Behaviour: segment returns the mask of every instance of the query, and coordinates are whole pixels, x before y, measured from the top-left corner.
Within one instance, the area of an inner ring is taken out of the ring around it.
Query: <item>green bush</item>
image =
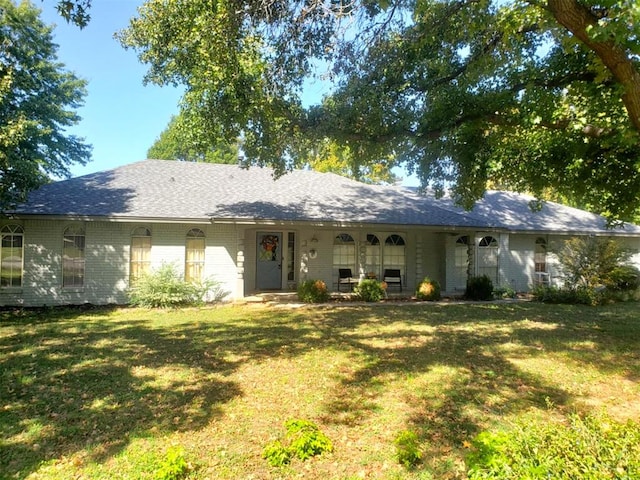
[[[377,302],[385,298],[385,290],[383,287],[382,282],[372,279],[363,279],[354,289],[354,296],[360,300],[367,302]]]
[[[186,282],[174,264],[163,264],[159,269],[143,275],[134,281],[128,293],[130,305],[151,308],[163,308],[192,305],[200,305],[207,301],[217,302],[223,299],[226,294],[220,287],[219,283],[212,280],[207,280],[200,283]]]
[[[516,296],[516,292],[512,287],[508,286],[499,286],[494,289],[493,293],[493,297],[495,298],[502,299],[515,298]]]
[[[546,479],[565,480],[625,479],[640,478],[640,425],[631,421],[620,424],[603,415],[582,417],[572,414],[568,424],[560,423],[543,424],[535,423],[518,425],[511,431],[499,433],[481,432],[472,442],[473,450],[466,458],[469,480],[490,479]]]
[[[291,459],[296,457],[303,461],[313,456],[332,451],[333,447],[332,443],[328,437],[323,433],[319,429],[314,423],[306,420],[298,420],[294,419],[286,422],[285,425],[287,432],[284,440],[276,440],[268,444],[263,451],[263,457],[273,466],[281,466],[290,463]]]
[[[594,306],[604,302],[605,298],[604,291],[589,287],[584,287],[570,288],[564,287],[560,288],[552,286],[544,286],[540,285],[535,287],[531,292],[535,300],[545,303],[554,304],[580,304]]]
[[[419,447],[419,440],[417,434],[411,431],[402,431],[396,437],[394,443],[396,447],[396,457],[399,463],[408,468],[416,466],[420,461],[422,457],[422,454]]]
[[[475,277],[471,277],[467,280],[467,284],[464,297],[469,300],[481,301],[486,300],[493,300],[493,281],[486,275]]]
[[[307,303],[320,303],[327,302],[330,297],[328,290],[324,281],[320,280],[306,280],[298,285],[297,294],[300,301]]]
[[[640,301],[640,289],[630,290],[613,290],[607,289],[602,294],[604,302],[617,302]]]
[[[278,467],[289,464],[291,460],[292,455],[290,450],[282,444],[281,440],[274,440],[268,444],[263,450],[262,457],[266,459],[269,464],[274,467]]]
[[[185,478],[189,473],[191,469],[189,464],[184,457],[184,450],[180,447],[171,447],[166,453],[165,458],[164,458],[154,476],[155,480],[180,480]]]
[[[426,277],[421,281],[416,290],[416,297],[418,300],[431,301],[435,301],[440,300],[441,296],[441,287],[439,282],[432,280],[428,277]]]
[[[602,286],[610,286],[616,282],[615,277],[624,274],[624,268],[632,253],[630,250],[626,249],[615,239],[584,236],[572,238],[566,241],[557,253],[558,258],[565,276],[566,286],[570,288],[584,287],[591,288]],[[629,269],[626,273],[632,273]]]
[[[620,265],[613,269],[609,274],[606,285],[608,289],[619,291],[632,291],[640,289],[640,270],[634,266],[626,265]]]

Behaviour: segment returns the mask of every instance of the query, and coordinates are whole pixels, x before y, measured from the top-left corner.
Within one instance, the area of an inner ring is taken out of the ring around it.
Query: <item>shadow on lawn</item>
[[[340,317],[333,313],[317,324],[328,338],[338,339],[344,346],[368,359],[365,364],[342,378],[336,394],[325,406],[326,416],[322,419],[329,423],[358,424],[381,408],[375,396],[387,379],[411,379],[440,367],[455,373],[444,377],[436,388],[425,386],[414,388],[404,401],[410,406],[406,427],[420,433],[423,440],[428,442],[433,454],[460,448],[482,429],[481,422],[507,414],[523,413],[533,407],[544,408],[550,403],[559,406],[575,406],[572,394],[534,375],[522,371],[506,357],[513,355],[513,350],[506,352],[501,348],[507,344],[516,346],[531,357],[562,353],[577,365],[595,366],[604,373],[626,371],[628,378],[638,381],[638,361],[637,345],[640,329],[621,326],[626,320],[615,317],[615,321],[591,307],[553,306],[519,304],[511,306],[501,305],[429,306],[403,307],[396,310],[387,310],[385,318],[372,319],[371,310],[354,308],[350,310],[345,309]],[[579,346],[583,343],[589,344],[588,351]]]
[[[578,363],[596,364],[604,371],[627,370],[630,378],[638,378],[637,353],[638,329],[624,328],[624,315],[604,316],[598,309],[524,304],[447,306],[419,305],[411,306],[312,308],[287,313],[261,309],[216,321],[216,313],[199,312],[176,323],[170,312],[163,323],[162,314],[134,311],[135,319],[125,319],[101,310],[36,317],[3,319],[0,330],[0,398],[4,399],[0,413],[0,471],[24,479],[42,462],[87,449],[96,461],[102,461],[124,449],[132,436],[200,429],[221,416],[225,404],[243,395],[242,387],[231,375],[246,362],[286,356],[295,357],[314,349],[345,350],[359,360],[342,375],[324,407],[326,423],[358,424],[378,410],[378,397],[389,378],[404,379],[443,367],[458,372],[433,389],[422,387],[407,393],[408,427],[416,430],[432,444],[456,449],[481,429],[479,416],[499,415],[544,406],[547,397],[557,405],[570,405],[572,395],[517,368],[500,348],[508,342],[535,355],[561,351]],[[583,340],[594,345],[588,353],[571,346]]]
[[[105,311],[96,310],[94,317],[73,309],[65,314],[54,312],[48,317],[40,312],[0,323],[0,336],[0,397],[3,401],[0,411],[0,471],[12,478],[25,478],[42,462],[88,449],[93,460],[100,462],[125,448],[131,437],[202,428],[222,414],[221,406],[243,394],[240,385],[227,379],[244,361],[271,355],[286,344],[289,355],[299,354],[293,339],[303,334],[299,329],[267,322],[263,325],[234,323],[183,324],[153,327],[141,310],[138,320],[112,321]],[[308,348],[309,342],[299,342],[299,349]],[[7,334],[7,327],[13,327],[13,334]],[[231,354],[235,360],[225,359]]]

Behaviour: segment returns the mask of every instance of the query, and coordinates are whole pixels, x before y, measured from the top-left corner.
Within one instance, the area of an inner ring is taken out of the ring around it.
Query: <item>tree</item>
[[[572,289],[583,287],[592,288],[602,285],[614,287],[621,268],[629,267],[633,273],[633,268],[628,264],[633,252],[625,248],[617,241],[610,238],[588,237],[573,237],[565,242],[557,253],[558,258],[565,276],[565,284]]]
[[[56,8],[59,14],[68,22],[73,23],[82,29],[88,24],[91,19],[90,12],[91,4],[91,0],[59,0],[57,3]]]
[[[146,82],[185,84],[184,110],[200,124],[202,136],[244,138],[244,152],[252,163],[273,165],[280,174],[303,161],[314,142],[332,141],[351,150],[362,164],[395,157],[440,192],[451,184],[458,201],[469,208],[483,194],[488,181],[541,196],[546,188],[590,206],[614,220],[632,218],[640,203],[640,11],[632,0],[356,0],[352,2],[300,1],[148,0],[119,38],[124,46],[136,49],[142,62],[149,65]],[[336,88],[318,104],[304,109],[301,100],[305,79],[316,74],[331,78]]]
[[[169,123],[150,148],[147,153],[148,158],[170,160],[214,163],[235,164],[239,162],[239,154],[237,143],[229,143],[223,140],[218,141],[213,145],[200,143],[193,135],[187,119],[182,115],[172,116]]]
[[[172,117],[168,125],[147,152],[148,158],[171,160],[214,163],[233,164],[240,163],[240,153],[237,143],[231,144],[220,138],[213,146],[208,143],[201,143],[194,133],[198,126],[191,123],[183,113]],[[393,159],[383,162],[359,164],[357,156],[353,155],[348,147],[341,147],[329,140],[314,144],[314,148],[309,148],[307,157],[301,167],[323,172],[331,172],[366,183],[395,183],[398,179],[391,169],[396,165]]]
[[[320,172],[330,172],[362,182],[371,184],[396,183],[399,179],[391,170],[396,164],[395,158],[380,159],[376,162],[367,161],[363,162],[361,158],[353,153],[349,146],[341,146],[335,142],[327,139],[320,142],[315,142],[314,147],[309,149],[307,159],[304,166]]]
[[[66,133],[65,129],[77,123],[81,119],[73,110],[80,106],[85,92],[85,82],[66,71],[56,58],[57,47],[52,40],[52,28],[45,25],[39,18],[39,11],[26,1],[16,6],[9,0],[0,0],[0,208],[4,209],[24,199],[27,192],[49,181],[49,175],[67,176],[72,163],[85,164],[90,156],[90,149],[80,138]]]

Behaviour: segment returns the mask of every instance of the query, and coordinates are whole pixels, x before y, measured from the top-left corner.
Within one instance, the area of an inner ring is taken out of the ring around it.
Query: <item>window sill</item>
[[[84,291],[84,287],[62,287],[62,292],[65,293],[83,293]]]
[[[0,294],[5,294],[9,295],[14,294],[20,294],[24,291],[22,287],[0,287]]]

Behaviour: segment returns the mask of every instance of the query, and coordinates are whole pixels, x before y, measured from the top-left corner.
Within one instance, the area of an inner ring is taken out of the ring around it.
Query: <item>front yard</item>
[[[198,479],[350,479],[365,478],[388,479],[466,478],[465,456],[473,449],[472,440],[479,432],[507,430],[517,421],[558,422],[571,413],[605,412],[618,422],[640,419],[640,322],[637,303],[602,307],[552,306],[534,303],[461,304],[423,304],[355,306],[319,306],[294,309],[254,306],[156,311],[133,309],[62,310],[0,313],[0,478],[61,479],[155,478],[169,451],[180,451],[188,463],[189,478]],[[333,451],[304,461],[295,459],[286,467],[271,467],[262,456],[263,447],[284,432],[284,423],[291,419],[312,420],[333,442]],[[416,432],[424,459],[411,470],[398,463],[394,442],[400,431]]]

